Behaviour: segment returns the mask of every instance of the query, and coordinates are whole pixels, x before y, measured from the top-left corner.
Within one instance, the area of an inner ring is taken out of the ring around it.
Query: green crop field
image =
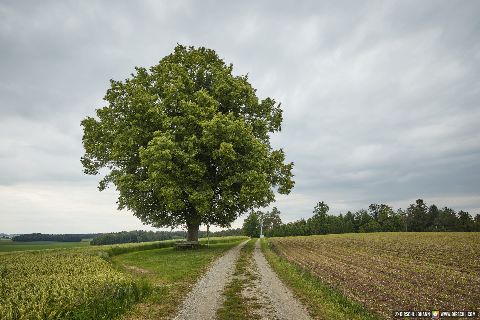
[[[65,250],[51,250],[49,251],[34,251],[5,254],[0,256],[0,310],[0,319],[109,319],[123,309],[139,299],[148,290],[140,283],[135,282],[133,278],[112,268],[109,262],[96,255],[89,254],[85,252]]]
[[[244,237],[226,237],[224,238],[211,238],[210,246],[194,251],[176,251],[172,248],[173,242],[169,241],[100,246],[87,246],[66,248],[59,243],[30,244],[30,251],[4,252],[0,257],[0,319],[111,319],[124,312],[137,302],[145,300],[138,309],[134,308],[131,314],[145,310],[148,305],[152,311],[172,312],[171,307],[176,305],[174,301],[188,290],[188,285],[198,277],[211,260],[246,238]],[[20,246],[16,244],[1,241],[4,246]],[[32,250],[32,248],[44,249],[49,246],[50,250]],[[208,240],[202,239],[202,244]]]
[[[385,318],[390,318],[395,310],[477,310],[480,297],[480,232],[465,233],[458,232],[426,233],[384,233],[350,234],[299,237],[271,238],[264,247],[270,262],[274,268],[297,292],[310,306],[314,313],[334,319],[345,310],[358,315],[364,305],[373,315],[365,314],[358,319],[369,319],[375,315]]]
[[[9,240],[0,240],[0,252],[22,251],[29,250],[41,250],[48,249],[65,248],[82,247],[89,246],[90,241],[72,242],[67,242],[45,241],[19,242],[16,242]]]

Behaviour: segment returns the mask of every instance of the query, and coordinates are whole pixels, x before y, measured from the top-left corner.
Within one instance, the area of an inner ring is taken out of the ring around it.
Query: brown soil
[[[286,259],[310,271],[331,287],[337,288],[347,296],[366,305],[370,309],[385,317],[391,317],[393,310],[477,310],[480,299],[480,281],[478,252],[480,252],[480,234],[475,235],[462,233],[422,233],[383,233],[367,235],[338,235],[280,238],[271,240],[275,250]]]

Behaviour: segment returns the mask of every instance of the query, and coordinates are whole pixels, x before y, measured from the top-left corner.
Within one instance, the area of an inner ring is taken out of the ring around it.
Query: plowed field
[[[384,317],[391,318],[394,310],[478,310],[480,306],[480,233],[446,233],[387,233],[353,234],[300,237],[273,238],[269,241],[277,253],[286,259],[310,271],[328,285],[341,291],[345,295],[364,304],[367,308]]]

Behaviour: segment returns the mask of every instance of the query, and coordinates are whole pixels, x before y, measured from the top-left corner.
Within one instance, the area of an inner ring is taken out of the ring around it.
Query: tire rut
[[[227,283],[232,277],[237,259],[241,249],[248,241],[245,241],[240,244],[215,261],[206,273],[195,285],[182,304],[174,319],[177,320],[188,320],[192,319],[199,320],[208,320],[215,319],[217,309],[221,306],[223,297],[222,296],[223,291]]]
[[[286,286],[281,281],[268,263],[260,247],[260,240],[257,240],[253,254],[253,258],[259,278],[255,289],[261,296],[269,298],[270,305],[265,307],[271,310],[273,309],[273,313],[269,312],[263,314],[262,319],[269,319],[288,320],[297,319],[308,320],[312,319],[307,310]]]

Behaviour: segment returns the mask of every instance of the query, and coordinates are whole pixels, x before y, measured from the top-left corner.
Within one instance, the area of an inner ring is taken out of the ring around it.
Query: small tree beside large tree
[[[198,241],[198,231],[201,224],[227,227],[239,216],[253,209],[266,206],[274,200],[274,187],[282,194],[288,194],[294,185],[291,171],[294,163],[286,163],[283,149],[275,150],[271,147],[269,134],[281,130],[282,112],[279,104],[269,97],[260,101],[246,76],[236,76],[232,75],[233,65],[227,65],[212,49],[188,47],[177,45],[174,51],[148,70],[140,67],[126,81],[113,81],[105,96],[106,106],[96,110],[96,117],[87,117],[81,123],[84,131],[83,142],[85,153],[81,160],[85,173],[94,175],[107,172],[99,184],[99,189],[103,190],[112,183],[119,192],[118,209],[128,209],[144,223],[159,227],[176,227],[185,224],[188,233],[187,240]]]
[[[263,232],[268,236],[273,229],[278,228],[283,224],[280,215],[280,211],[275,207],[273,207],[271,211],[266,212],[263,216]]]
[[[246,218],[244,221],[242,228],[243,230],[243,234],[250,237],[255,238],[260,236],[260,232],[261,216],[264,214],[260,211],[252,211]]]

